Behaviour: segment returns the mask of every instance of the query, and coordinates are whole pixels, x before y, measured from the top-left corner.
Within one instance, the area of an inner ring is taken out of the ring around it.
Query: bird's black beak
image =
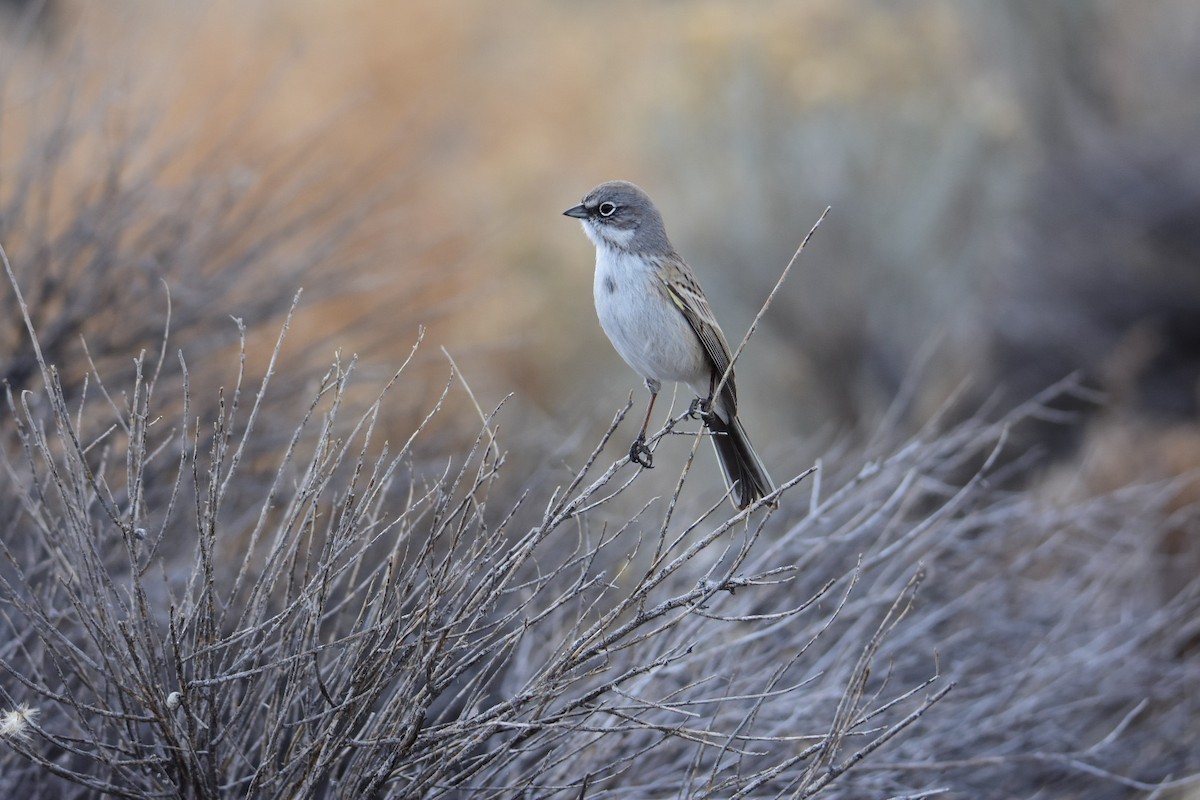
[[[588,212],[584,205],[580,204],[566,210],[563,214],[570,217],[581,219],[587,218]]]

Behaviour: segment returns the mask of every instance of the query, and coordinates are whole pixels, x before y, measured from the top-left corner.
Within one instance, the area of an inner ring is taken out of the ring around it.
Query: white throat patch
[[[621,229],[606,225],[600,225],[590,220],[582,220],[582,226],[585,233],[596,247],[613,247],[626,250],[636,232],[634,229]]]

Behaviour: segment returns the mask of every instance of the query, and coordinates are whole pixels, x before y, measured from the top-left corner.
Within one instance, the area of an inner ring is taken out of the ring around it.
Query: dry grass
[[[255,385],[244,375],[205,417],[190,410],[206,388],[160,381],[161,364],[142,357],[123,392],[92,375],[93,391],[70,405],[53,366],[37,356],[41,388],[8,394],[17,446],[4,452],[7,498],[4,579],[3,703],[11,712],[4,773],[11,792],[131,796],[541,796],[931,796],[957,788],[985,798],[1062,783],[1097,798],[1188,783],[1196,754],[1170,733],[1190,726],[1199,687],[1184,635],[1200,600],[1195,581],[1164,604],[1146,591],[1146,528],[1161,525],[1176,490],[1168,483],[1126,489],[1067,508],[1040,508],[1028,493],[1004,491],[1020,461],[1002,459],[1009,430],[1042,413],[1053,390],[993,424],[978,418],[886,448],[872,461],[848,452],[783,484],[779,512],[760,505],[726,519],[723,498],[699,509],[679,502],[690,458],[670,495],[617,526],[604,523],[604,511],[644,473],[602,456],[624,410],[566,485],[533,485],[521,497],[495,495],[505,456],[495,435],[496,412],[485,415],[473,445],[432,473],[418,468],[412,453],[441,404],[396,447],[377,443],[380,408],[409,379],[404,367],[364,411],[346,407],[355,364],[336,362],[322,378],[267,482],[247,468],[278,364],[274,358]],[[181,544],[191,557],[167,559]],[[225,545],[246,542],[232,559]]]

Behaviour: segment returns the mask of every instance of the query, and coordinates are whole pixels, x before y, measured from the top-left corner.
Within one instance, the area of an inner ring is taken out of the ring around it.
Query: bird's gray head
[[[611,181],[599,185],[587,193],[580,204],[565,211],[564,215],[580,219],[585,232],[597,247],[609,247],[625,251],[646,254],[664,254],[673,252],[660,214],[647,194],[635,184],[625,181]]]

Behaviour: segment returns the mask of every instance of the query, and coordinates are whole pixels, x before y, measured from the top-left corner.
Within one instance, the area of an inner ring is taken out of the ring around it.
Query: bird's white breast
[[[598,243],[593,291],[596,308],[601,326],[620,355],[642,378],[663,382],[676,381],[707,385],[709,369],[707,358],[698,339],[681,312],[672,304],[655,273],[655,267],[641,256]]]

